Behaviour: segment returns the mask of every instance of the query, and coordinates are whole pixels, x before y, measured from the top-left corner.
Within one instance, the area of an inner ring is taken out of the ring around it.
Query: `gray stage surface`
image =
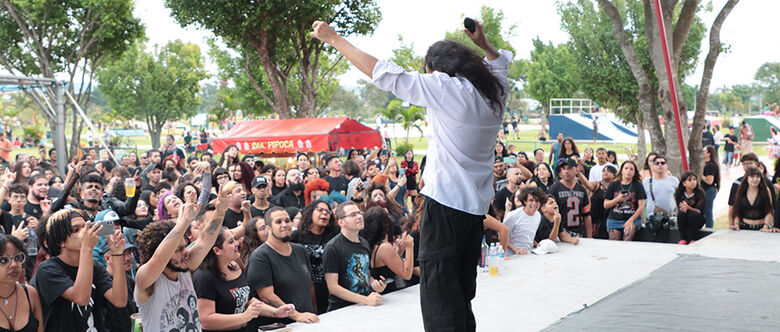
[[[777,287],[780,283],[780,263],[684,255],[663,266],[645,278],[599,301],[592,306],[570,315],[543,331],[649,331],[653,330],[676,331],[777,331],[780,327],[780,318],[777,314],[777,309],[780,305],[780,299],[777,295]]]
[[[755,299],[763,295],[773,296],[776,302],[779,286],[780,234],[721,230],[689,246],[641,242],[627,242],[583,239],[579,245],[560,244],[558,253],[540,256],[532,255],[516,257],[506,263],[499,276],[493,278],[483,273],[478,276],[477,296],[472,303],[476,315],[478,331],[536,331],[565,324],[586,306],[593,308],[580,313],[599,309],[599,300],[607,301],[629,291],[632,285],[639,285],[644,281],[653,282],[654,270],[659,274],[678,264],[686,274],[679,272],[692,284],[703,283],[690,292],[698,299],[679,299],[706,308],[713,304],[713,296],[723,291],[721,284],[714,284],[710,279],[730,281],[729,289],[744,293],[724,294],[737,298],[750,298],[747,302],[721,304],[719,310],[681,312],[690,319],[682,321],[680,311],[660,311],[661,321],[656,321],[657,325],[643,325],[640,330],[681,330],[692,319],[705,319],[711,321],[709,331],[719,331],[735,320],[730,314],[757,317],[752,314],[767,313],[763,324],[754,320],[740,330],[764,330],[764,323],[773,325],[775,331],[780,330],[777,305],[771,306]],[[292,324],[293,331],[395,331],[410,332],[423,330],[419,299],[419,288],[415,286],[384,296],[382,305],[378,307],[355,305],[320,316],[320,324]],[[718,275],[705,269],[686,267],[706,258],[731,258],[711,261],[722,267]],[[678,298],[664,293],[663,296],[653,296],[644,303],[672,306]],[[744,275],[746,268],[764,271],[763,281],[759,282]],[[667,287],[668,292],[685,291],[673,281]],[[678,259],[679,255],[697,255],[705,257]],[[582,325],[570,329],[559,328],[555,330],[584,330]],[[625,326],[615,325],[615,329],[625,330]],[[774,276],[767,275],[769,269],[774,269]]]

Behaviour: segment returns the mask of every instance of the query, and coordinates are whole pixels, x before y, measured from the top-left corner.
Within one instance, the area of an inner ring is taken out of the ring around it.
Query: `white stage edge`
[[[617,241],[583,239],[579,245],[560,244],[557,253],[540,256],[533,255],[517,256],[503,264],[499,276],[493,277],[486,274],[479,274],[477,284],[477,294],[472,304],[476,317],[478,331],[538,331],[586,305],[590,305],[618,290],[646,277],[653,271],[672,260],[679,254],[696,254],[710,257],[743,259],[763,261],[780,261],[780,234],[749,231],[720,230],[690,246],[641,242],[626,243]],[[423,331],[419,299],[419,285],[383,296],[383,305],[376,307],[355,305],[320,316],[320,323],[311,325],[295,324],[291,326],[294,331],[367,331],[373,332],[388,331]]]

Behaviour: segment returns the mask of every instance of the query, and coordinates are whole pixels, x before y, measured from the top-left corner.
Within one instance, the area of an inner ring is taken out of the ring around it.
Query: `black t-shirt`
[[[214,313],[230,315],[243,313],[252,294],[247,280],[246,273],[241,273],[239,277],[233,280],[227,281],[220,278],[208,270],[198,269],[194,274],[193,282],[194,288],[199,298],[211,300],[215,302]],[[231,331],[244,331],[244,328],[239,328]],[[203,329],[204,332],[209,330]]]
[[[263,218],[266,212],[271,208],[275,206],[274,204],[270,203],[269,203],[268,207],[262,210],[257,208],[253,205],[250,206],[250,213],[252,218],[257,217],[259,217]]]
[[[638,182],[634,181],[627,185],[622,184],[620,181],[613,181],[608,187],[604,199],[607,200],[611,200],[620,195],[625,191],[627,191],[629,195],[628,199],[614,206],[609,213],[608,217],[611,219],[624,221],[629,219],[637,210],[639,207],[639,200],[647,199],[646,193],[642,184]]]
[[[605,199],[606,190],[601,188],[601,182],[598,188],[590,197],[591,205],[591,217],[593,223],[605,223],[611,209],[605,209],[603,204]]]
[[[293,303],[297,311],[315,313],[311,296],[312,280],[311,269],[306,250],[299,244],[291,243],[292,253],[288,256],[283,256],[270,247],[267,242],[254,251],[250,257],[247,268],[247,278],[249,286],[254,292],[265,287],[273,286],[275,294],[284,302],[288,304]]]
[[[42,215],[42,211],[39,204],[34,204],[28,201],[24,205],[23,211],[28,215],[33,216],[40,221]],[[4,200],[0,208],[5,211],[10,211],[11,207],[10,203],[6,200]]]
[[[719,176],[719,168],[717,164],[711,161],[707,161],[709,162],[706,162],[703,171],[703,176],[715,176],[716,181],[717,180]],[[703,190],[707,190],[710,187],[716,186],[716,182],[715,182],[711,185],[708,184],[702,180],[701,182],[701,186]]]
[[[725,138],[729,138],[730,139],[734,142],[738,142],[738,138],[734,135],[732,134],[728,134],[723,137],[724,138],[724,142],[726,142],[724,146],[724,151],[734,152],[734,144],[731,144],[726,141]]]
[[[135,282],[128,273],[126,276],[126,283],[128,290],[128,303],[125,307],[119,308],[115,307],[108,300],[103,311],[105,319],[105,323],[108,330],[112,332],[131,332],[132,322],[129,316],[139,311],[134,300],[134,294],[133,294]]]
[[[236,212],[229,208],[225,211],[225,216],[223,220],[223,226],[231,229],[239,226],[239,222],[243,222],[244,216],[242,211]]]
[[[733,206],[736,199],[736,196],[738,188],[742,181],[744,177],[739,177],[738,179],[733,182],[730,190],[730,194],[728,200],[728,204],[729,206]],[[774,187],[772,183],[769,179],[765,178],[764,179],[769,189],[772,194],[772,197],[775,197],[775,192]]]
[[[336,177],[332,177],[328,175],[323,178],[329,183],[329,193],[335,191],[346,195],[346,191],[348,188],[348,181],[344,175],[340,175]]]
[[[338,273],[338,284],[347,290],[357,294],[367,296],[373,291],[370,284],[370,253],[369,244],[364,238],[360,237],[360,242],[356,243],[349,240],[341,233],[326,244],[323,257],[325,270],[325,273]],[[352,304],[330,293],[328,311],[336,310]]]
[[[581,184],[577,183],[570,189],[559,181],[552,185],[549,190],[549,194],[554,196],[558,205],[561,216],[562,217],[560,231],[568,230],[586,236],[584,218],[590,214],[590,204],[586,189]]]
[[[498,212],[499,211],[504,211],[505,209],[506,200],[513,194],[508,188],[509,187],[504,187],[496,192],[493,202],[494,209]]]
[[[100,263],[93,261],[93,284],[90,304],[86,306],[78,306],[62,297],[63,293],[73,285],[77,275],[78,267],[67,265],[57,257],[51,257],[39,265],[36,272],[31,281],[32,286],[38,290],[42,304],[44,316],[44,331],[61,331],[65,332],[80,331],[107,331],[104,322],[104,316],[100,314],[105,306],[106,300],[103,295],[112,287],[112,280],[105,268]]]
[[[312,275],[312,281],[315,283],[325,284],[324,273],[323,256],[325,245],[334,237],[339,234],[339,227],[334,227],[328,231],[327,229],[321,234],[316,234],[309,232],[303,236],[299,230],[293,231],[291,242],[299,243],[304,247],[311,263]],[[317,308],[324,311],[325,308]]]
[[[546,218],[544,214],[540,212],[541,216],[541,219],[538,227],[536,231],[534,241],[538,243],[544,239],[548,239],[552,230],[554,225],[553,222]]]

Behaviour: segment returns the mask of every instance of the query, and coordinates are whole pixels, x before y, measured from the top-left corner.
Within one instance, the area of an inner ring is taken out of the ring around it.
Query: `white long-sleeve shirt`
[[[504,50],[499,50],[500,56],[492,61],[485,59],[487,65],[503,86],[504,92],[501,97],[501,109],[495,109],[490,104],[490,100],[484,96],[464,77],[450,77],[447,73],[436,72],[429,74],[409,72],[391,62],[379,61],[373,69],[373,84],[380,89],[391,92],[404,101],[427,108],[426,121],[432,129],[427,136],[428,142],[427,166],[422,176],[425,183],[421,193],[448,207],[475,215],[483,215],[487,213],[490,202],[494,195],[492,184],[495,139],[502,122],[503,114],[509,89],[507,75],[508,67],[513,56],[511,52]]]

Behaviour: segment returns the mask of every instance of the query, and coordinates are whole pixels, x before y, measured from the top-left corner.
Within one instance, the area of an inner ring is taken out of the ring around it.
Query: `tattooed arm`
[[[205,226],[205,227],[201,232],[197,240],[192,243],[189,250],[189,254],[190,262],[189,267],[190,271],[194,271],[198,268],[208,252],[212,247],[218,235],[221,230],[226,211],[228,207],[230,198],[233,195],[224,191],[224,186],[220,188],[220,192],[215,203],[216,206],[216,210],[211,219]]]
[[[150,289],[164,270],[174,253],[180,245],[184,245],[183,239],[185,231],[189,228],[191,221],[194,220],[198,210],[198,206],[193,203],[185,203],[181,208],[178,219],[174,227],[159,244],[154,253],[147,263],[143,264],[139,269],[136,276],[136,293],[139,303],[145,303],[152,294]]]

